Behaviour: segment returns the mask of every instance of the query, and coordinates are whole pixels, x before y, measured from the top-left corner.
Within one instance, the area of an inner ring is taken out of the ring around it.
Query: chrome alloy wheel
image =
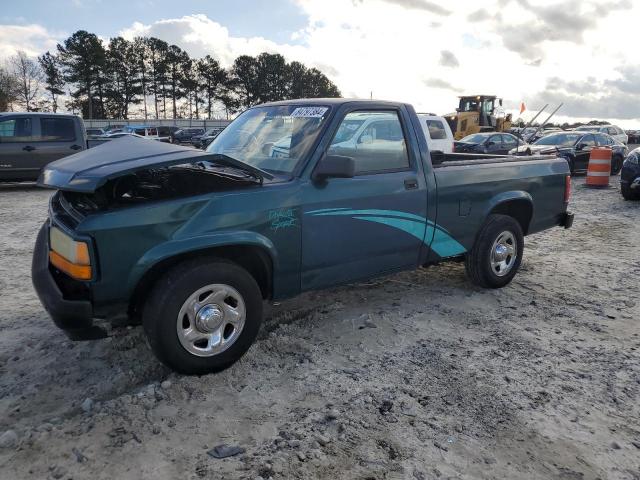
[[[515,236],[511,231],[505,231],[498,235],[491,248],[490,263],[494,274],[500,277],[507,275],[512,269],[517,257],[517,244]]]
[[[212,284],[201,288],[188,297],[181,307],[177,319],[177,333],[180,343],[189,353],[201,357],[209,357],[222,353],[234,344],[239,337],[244,327],[246,318],[246,308],[243,298],[235,288],[224,284]]]

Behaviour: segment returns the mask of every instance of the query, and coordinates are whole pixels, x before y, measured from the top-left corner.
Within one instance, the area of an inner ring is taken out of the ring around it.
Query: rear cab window
[[[75,123],[73,119],[67,118],[40,118],[41,135],[38,141],[46,142],[57,141],[63,142],[64,141],[74,141],[76,137],[75,132]]]
[[[443,140],[447,139],[447,134],[443,122],[438,120],[426,120],[426,124],[429,132],[430,138],[433,140]]]

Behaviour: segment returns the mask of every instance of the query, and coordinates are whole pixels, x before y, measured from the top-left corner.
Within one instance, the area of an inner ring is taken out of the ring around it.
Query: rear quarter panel
[[[468,250],[472,248],[476,235],[491,212],[498,204],[514,199],[530,201],[534,209],[527,233],[534,233],[556,225],[560,222],[562,214],[566,209],[564,202],[565,176],[569,173],[567,162],[561,159],[544,159],[518,162],[442,166],[434,169],[438,192],[437,203],[437,223],[447,229],[451,235]]]

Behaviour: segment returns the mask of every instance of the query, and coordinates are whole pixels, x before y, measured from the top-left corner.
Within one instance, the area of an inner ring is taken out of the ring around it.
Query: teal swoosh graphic
[[[426,227],[423,222],[388,217],[370,216],[354,216],[353,218],[387,225],[404,231],[424,242]]]
[[[333,208],[309,211],[305,213],[315,216],[351,216],[355,219],[383,224],[403,231],[417,238],[427,245],[425,240],[433,238],[430,248],[436,252],[440,257],[449,257],[459,255],[466,252],[465,247],[455,240],[446,229],[423,217],[406,212],[391,210],[370,209],[358,210],[346,208]]]

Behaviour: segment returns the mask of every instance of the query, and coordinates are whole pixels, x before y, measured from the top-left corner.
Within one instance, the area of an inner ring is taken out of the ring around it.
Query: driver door
[[[427,193],[424,175],[417,168],[417,154],[408,145],[405,139],[409,122],[405,112],[399,109],[377,110],[358,110],[346,114],[341,121],[346,124],[355,120],[364,121],[367,128],[349,143],[335,137],[326,154],[348,156],[354,159],[356,175],[352,178],[332,178],[320,183],[308,182],[303,187],[302,253],[301,290],[310,290],[339,284],[416,266],[426,233]]]

